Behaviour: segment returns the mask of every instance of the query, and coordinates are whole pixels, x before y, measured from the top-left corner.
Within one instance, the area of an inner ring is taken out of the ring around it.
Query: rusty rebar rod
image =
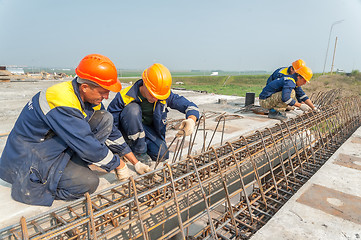
[[[335,101],[338,92],[327,92],[318,95],[317,101],[322,111],[306,113],[295,118],[275,125],[257,132],[209,149],[205,149],[206,134],[204,134],[203,152],[194,156],[190,155],[193,145],[189,146],[188,156],[173,163],[167,164],[144,175],[135,177],[90,196],[29,219],[22,218],[21,222],[0,230],[0,239],[83,239],[87,236],[95,238],[144,239],[168,238],[180,234],[185,239],[190,233],[189,229],[203,223],[202,228],[192,236],[200,236],[205,239],[216,238],[232,239],[236,237],[249,238],[273,216],[282,206],[327,160],[337,149],[361,124],[361,103],[359,98],[344,98],[340,101]],[[208,222],[202,222],[203,216],[208,216]],[[178,157],[182,154],[178,147]],[[92,209],[92,213],[84,209]],[[149,177],[155,175],[157,179]],[[193,143],[195,138],[190,137]]]

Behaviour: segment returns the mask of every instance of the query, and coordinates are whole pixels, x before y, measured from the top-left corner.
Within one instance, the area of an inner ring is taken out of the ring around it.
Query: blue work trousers
[[[64,172],[58,184],[56,195],[55,199],[62,200],[74,200],[83,197],[86,192],[90,194],[95,192],[99,184],[99,177],[87,166],[91,163],[86,162],[80,158],[77,154],[74,154],[68,163],[64,170]],[[94,134],[96,139],[103,143],[109,136],[111,132],[113,123],[113,119],[112,115],[108,112],[104,110],[94,111],[94,115],[90,118],[89,123],[91,129]]]
[[[167,150],[165,139],[155,132],[153,128],[142,123],[142,111],[140,106],[137,102],[132,102],[125,106],[123,110],[120,115],[120,121],[119,128],[129,146],[135,154],[147,153],[151,157],[153,161],[156,161],[159,153],[159,159],[164,155],[163,160],[169,159],[169,153]]]

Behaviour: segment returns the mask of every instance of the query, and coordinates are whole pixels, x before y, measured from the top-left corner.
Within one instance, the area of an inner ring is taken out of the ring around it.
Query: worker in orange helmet
[[[317,110],[311,101],[302,89],[301,86],[309,82],[313,75],[311,69],[305,66],[298,69],[298,72],[291,75],[286,75],[282,77],[276,79],[268,83],[263,89],[259,97],[260,104],[262,108],[269,109],[268,117],[272,119],[287,120],[287,116],[284,112],[287,106],[294,106],[299,108],[305,112],[312,110]]]
[[[305,62],[301,59],[297,59],[299,60],[293,61],[291,66],[287,67],[281,67],[275,70],[270,76],[267,80],[267,84],[272,81],[279,78],[283,77],[287,75],[292,75],[299,72],[299,71],[302,67],[306,66]]]
[[[83,58],[76,69],[77,77],[73,80],[56,84],[38,93],[26,104],[9,135],[0,160],[0,178],[12,185],[12,195],[13,199],[27,204],[49,206],[53,204],[54,199],[67,200],[73,200],[81,197],[87,192],[92,193],[98,188],[99,178],[87,165],[94,164],[108,171],[115,169],[122,180],[130,176],[128,170],[117,154],[126,156],[128,152],[121,145],[124,140],[119,130],[113,127],[113,119],[111,114],[105,110],[101,100],[108,99],[110,90],[117,92],[121,90],[121,84],[118,80],[116,68],[110,59],[98,54],[90,54]],[[145,164],[135,161],[136,169],[142,169],[141,173],[151,170]]]
[[[196,122],[199,117],[199,111],[197,106],[182,96],[177,95],[171,91],[172,77],[168,69],[163,64],[155,63],[144,71],[141,79],[132,85],[124,89],[117,94],[108,107],[108,111],[112,113],[115,125],[123,134],[128,145],[138,160],[146,164],[150,165],[152,160],[154,161],[159,157],[164,156],[164,160],[170,156],[166,146],[165,137],[168,107],[179,111],[185,114],[185,118],[182,122],[177,136],[192,134]]]
[[[275,70],[270,76],[267,80],[267,84],[272,81],[276,79],[281,78],[288,75],[292,75],[296,73],[299,73],[300,69],[307,65],[306,64],[304,60],[300,59],[296,60],[297,61],[292,62],[291,66],[287,67],[282,67]],[[286,111],[294,110],[296,108],[292,106],[287,106],[286,109]]]

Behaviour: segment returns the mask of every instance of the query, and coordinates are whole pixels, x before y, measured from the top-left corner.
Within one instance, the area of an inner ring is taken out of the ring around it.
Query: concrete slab
[[[174,90],[174,92],[183,96],[196,103],[199,107],[201,112],[214,112],[213,117],[206,119],[206,137],[205,146],[208,146],[212,134],[217,122],[215,118],[221,114],[236,115],[240,118],[226,120],[225,133],[223,139],[223,143],[229,141],[247,133],[275,124],[279,121],[269,119],[264,115],[258,115],[251,113],[246,113],[240,114],[236,113],[244,105],[244,98],[235,96],[228,96],[195,92],[189,91]],[[0,154],[1,154],[6,142],[7,135],[11,130],[17,118],[23,107],[31,98],[35,93],[60,81],[42,81],[33,83],[31,82],[5,83],[4,87],[0,89],[0,119],[2,123],[0,127]],[[12,185],[0,180],[0,198],[3,202],[0,206],[0,229],[19,222],[21,217],[29,218],[44,212],[49,211],[68,203],[62,201],[55,201],[51,207],[46,207],[32,206],[13,201],[10,195]],[[108,173],[99,168],[95,167],[92,169],[97,172],[100,178],[100,183],[97,192],[117,183],[114,173]],[[203,130],[198,133],[193,149],[192,154],[200,152],[204,144]],[[215,134],[211,145],[215,145],[220,144],[222,124],[220,124],[219,129]],[[185,115],[171,109],[168,116],[171,119],[183,119]],[[167,142],[171,141],[178,130],[173,129],[167,130]],[[103,100],[106,107],[114,97],[115,93],[111,93],[108,100]],[[132,170],[132,174],[137,175],[132,165],[127,166]],[[295,111],[288,114],[291,117],[296,116],[297,112]],[[171,152],[169,161],[172,161],[173,152]],[[183,155],[187,154],[187,151],[183,150]],[[227,101],[219,101],[219,99],[224,99]],[[183,148],[187,149],[188,144]],[[128,84],[123,84],[124,88]]]
[[[361,173],[360,169],[354,167],[355,163],[361,156],[361,142],[357,140],[361,137],[361,128],[359,128],[334,154],[308,182],[278,211],[272,219],[251,238],[252,240],[275,239],[279,240],[284,239],[290,240],[315,239],[328,239],[332,240],[347,239],[361,239],[361,216],[360,212],[361,206]],[[339,164],[345,160],[353,163],[352,167]]]

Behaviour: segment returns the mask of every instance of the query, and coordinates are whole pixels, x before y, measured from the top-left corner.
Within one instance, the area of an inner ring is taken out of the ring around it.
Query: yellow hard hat
[[[293,67],[295,72],[298,73],[299,69],[300,69],[305,66],[306,66],[305,62],[301,59],[297,59],[299,60],[294,61],[292,64]]]
[[[297,73],[303,77],[307,82],[309,82],[313,75],[312,71],[309,67],[305,66],[303,67],[301,67],[298,71]]]
[[[170,90],[172,82],[172,79],[170,71],[163,65],[158,63],[155,63],[144,71],[142,75],[142,78],[145,85],[148,90],[151,94],[153,96],[157,98],[157,99],[164,100],[168,98],[170,94]]]

